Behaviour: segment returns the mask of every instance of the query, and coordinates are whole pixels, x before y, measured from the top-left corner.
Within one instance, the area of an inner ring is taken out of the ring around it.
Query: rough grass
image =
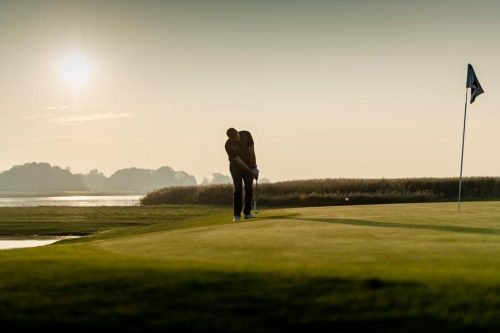
[[[50,328],[57,324],[59,330],[82,331],[118,329],[125,332],[145,331],[316,332],[398,331],[413,332],[436,329],[445,332],[498,331],[500,325],[500,202],[465,203],[462,213],[457,214],[455,204],[426,204],[307,208],[266,211],[257,219],[236,224],[229,221],[231,212],[215,208],[191,206],[106,208],[19,208],[0,211],[0,234],[12,234],[13,230],[29,234],[30,228],[40,231],[36,217],[51,225],[50,234],[59,226],[63,232],[99,232],[92,236],[32,249],[0,251],[0,324],[11,331]]]
[[[47,235],[87,235],[91,234],[95,237],[100,237],[100,232],[105,232],[120,230],[126,233],[135,233],[139,230],[148,230],[158,228],[167,228],[179,225],[178,221],[183,221],[189,218],[209,216],[213,219],[215,215],[220,215],[223,210],[217,207],[194,205],[186,205],[180,206],[171,205],[162,207],[41,207],[9,208],[0,207],[0,236]],[[198,219],[195,223],[210,223],[210,220]]]
[[[259,207],[299,207],[396,203],[435,202],[455,201],[457,199],[459,182],[457,178],[403,178],[399,179],[317,179],[286,181],[259,185]],[[142,205],[180,204],[231,205],[233,185],[222,185],[168,187],[148,193],[141,201]],[[500,197],[500,177],[469,177],[463,179],[462,200],[493,200]]]

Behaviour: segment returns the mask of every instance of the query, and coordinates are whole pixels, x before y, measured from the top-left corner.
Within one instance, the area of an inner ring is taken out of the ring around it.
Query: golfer
[[[254,141],[249,131],[238,131],[233,128],[229,128],[226,132],[228,139],[225,144],[225,149],[228,155],[230,163],[230,170],[234,184],[233,205],[233,222],[240,221],[241,217],[242,203],[242,181],[245,185],[245,204],[243,212],[245,219],[250,219],[255,217],[251,214],[251,208],[253,192],[253,179],[258,179],[259,172],[257,168],[254,147]]]

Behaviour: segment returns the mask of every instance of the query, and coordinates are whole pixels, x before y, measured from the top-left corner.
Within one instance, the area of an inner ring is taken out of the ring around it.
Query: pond
[[[65,237],[49,238],[36,238],[22,239],[18,238],[14,239],[0,239],[0,250],[14,249],[25,248],[29,248],[43,246],[55,243],[55,242],[60,241],[65,239],[69,239],[78,238],[77,236],[63,236]]]

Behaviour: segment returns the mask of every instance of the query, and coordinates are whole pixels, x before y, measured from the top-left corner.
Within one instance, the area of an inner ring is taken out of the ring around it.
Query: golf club
[[[260,213],[259,212],[257,208],[258,194],[258,179],[256,179],[256,194],[253,204],[253,212],[256,214]]]

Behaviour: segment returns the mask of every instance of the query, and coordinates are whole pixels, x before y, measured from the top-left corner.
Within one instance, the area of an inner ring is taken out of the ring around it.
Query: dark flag
[[[471,98],[470,102],[471,104],[474,102],[475,98],[484,92],[476,76],[473,68],[471,64],[468,64],[468,66],[466,88],[471,88]]]

